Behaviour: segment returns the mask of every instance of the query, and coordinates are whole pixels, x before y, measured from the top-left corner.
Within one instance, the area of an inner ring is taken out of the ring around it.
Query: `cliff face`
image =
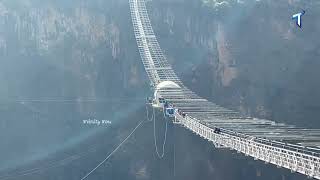
[[[318,99],[316,81],[316,59],[319,54],[319,42],[315,37],[320,27],[311,20],[318,15],[319,2],[303,3],[299,1],[278,2],[272,1],[242,1],[235,5],[233,1],[218,2],[214,1],[189,1],[177,0],[171,1],[159,0],[149,2],[151,18],[162,46],[178,74],[185,77],[188,84],[202,95],[212,99],[221,104],[240,110],[244,113],[279,119],[286,116],[273,114],[274,107],[293,110],[297,113],[303,109],[307,111],[317,111],[318,107],[314,99]],[[145,87],[145,77],[134,42],[128,6],[126,0],[105,2],[100,1],[54,2],[40,2],[32,0],[17,4],[13,1],[0,1],[0,53],[2,63],[0,81],[2,85],[0,92],[0,99],[10,98],[55,97],[59,96],[76,98],[93,97],[107,97],[114,93],[120,96],[132,92],[132,88]],[[304,20],[304,29],[297,29],[287,16],[301,8],[307,8],[310,13]]]
[[[319,63],[318,59],[320,46],[320,41],[316,38],[320,28],[319,24],[313,22],[319,14],[320,4],[316,1],[305,2],[301,1],[241,1],[199,1],[173,1],[169,2],[160,0],[153,2],[155,8],[152,11],[155,28],[161,43],[174,66],[184,78],[187,84],[201,95],[213,100],[218,103],[246,114],[304,126],[319,126],[317,118],[320,111],[319,101],[320,97],[319,91],[320,87],[317,82]],[[303,29],[297,28],[290,16],[304,8],[308,13],[303,19]]]
[[[2,0],[0,6],[0,112],[3,117],[0,126],[0,147],[6,147],[0,149],[0,168],[19,156],[25,157],[31,154],[46,152],[46,145],[56,146],[69,141],[89,130],[78,122],[90,118],[105,119],[114,118],[113,114],[117,112],[128,115],[121,110],[125,106],[108,102],[100,103],[87,103],[80,100],[95,99],[105,100],[115,98],[145,96],[148,83],[135,44],[127,0],[108,0],[48,1],[32,0],[24,1]],[[305,3],[301,1],[279,1],[274,0],[262,1],[208,1],[204,3],[199,0],[154,0],[147,2],[151,19],[158,38],[166,56],[186,85],[202,96],[224,106],[238,110],[245,114],[269,118],[287,123],[315,126],[319,125],[317,118],[320,114],[320,102],[319,70],[320,40],[315,38],[320,31],[320,25],[313,22],[319,15],[319,3],[312,1]],[[289,17],[302,8],[307,9],[302,30],[295,27]],[[39,103],[27,101],[32,100],[63,99],[75,99],[79,101],[67,104]],[[131,106],[126,104],[126,108],[137,108],[136,103]],[[131,171],[145,172],[144,168]],[[11,102],[18,99],[26,101]],[[188,158],[194,156],[189,153]]]
[[[18,6],[11,2],[3,1],[0,5],[0,24],[1,28],[0,39],[0,46],[1,60],[14,68],[7,72],[6,68],[2,69],[2,76],[6,76],[13,81],[23,75],[24,87],[17,87],[21,82],[14,84],[8,84],[8,79],[1,82],[8,93],[5,97],[16,96],[24,97],[28,98],[34,96],[30,89],[35,90],[33,84],[37,87],[42,88],[45,86],[53,87],[53,84],[44,84],[40,87],[39,82],[31,83],[39,76],[45,77],[49,72],[41,71],[44,67],[56,70],[55,75],[56,80],[55,85],[61,87],[46,92],[42,90],[44,96],[73,96],[78,97],[85,96],[96,97],[105,96],[102,91],[107,91],[118,92],[118,89],[133,88],[141,85],[137,79],[141,79],[141,71],[137,72],[137,67],[141,65],[130,57],[136,55],[133,41],[128,45],[126,41],[133,38],[130,26],[130,20],[128,16],[128,7],[123,5],[123,1],[106,3],[99,1],[94,2],[80,1],[72,4],[60,2],[44,2],[37,4],[33,1],[28,1]],[[107,74],[113,74],[112,86],[106,82],[98,81]],[[97,92],[98,86],[104,86],[103,90]],[[67,85],[72,79],[74,82],[73,86]],[[60,75],[68,73],[67,77],[63,77]],[[14,72],[16,69],[20,73]],[[71,78],[69,81],[65,78]]]
[[[300,1],[293,3],[291,1],[285,2],[267,1],[255,4],[250,11],[248,11],[234,21],[236,24],[231,25],[232,29],[227,32],[230,39],[231,48],[230,49],[235,59],[236,68],[238,69],[238,75],[230,87],[225,87],[229,92],[221,97],[231,100],[236,103],[234,107],[239,107],[243,112],[292,124],[297,124],[311,127],[320,125],[316,117],[319,115],[319,102],[320,94],[315,92],[319,92],[320,87],[317,82],[316,78],[320,74],[314,67],[319,67],[320,62],[316,60],[319,56],[320,41],[316,39],[316,32],[320,32],[320,26],[312,22],[319,14],[319,4],[314,1],[307,3]],[[302,29],[296,27],[289,17],[301,8],[309,10],[309,15],[304,17],[303,22],[304,24]],[[221,99],[220,102],[225,100]]]
[[[24,162],[19,162],[15,160],[25,156],[35,160],[40,156],[62,148],[66,145],[78,141],[89,132],[96,131],[96,127],[83,125],[82,120],[87,119],[111,120],[115,124],[119,116],[126,116],[128,110],[136,109],[139,105],[125,98],[144,98],[147,90],[146,78],[138,55],[131,25],[128,2],[124,1],[61,1],[5,1],[0,1],[0,112],[1,116],[0,131],[1,156],[0,169]],[[27,157],[25,161],[31,160]]]

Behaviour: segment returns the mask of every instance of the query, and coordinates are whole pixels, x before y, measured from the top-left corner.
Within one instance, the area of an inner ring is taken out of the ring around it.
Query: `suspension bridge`
[[[145,0],[129,0],[131,16],[138,48],[144,67],[150,80],[154,96],[150,103],[154,108],[158,108],[168,112],[175,123],[185,127],[194,133],[214,144],[218,148],[224,148],[229,149],[268,163],[294,171],[316,179],[320,179],[320,129],[307,129],[263,119],[248,117],[242,115],[238,112],[222,107],[199,96],[184,85],[168,62],[160,47],[153,29],[149,18]]]
[[[244,116],[240,113],[220,106],[201,97],[186,87],[176,74],[163,53],[158,42],[150,21],[146,5],[146,0],[129,0],[133,27],[139,52],[145,69],[149,78],[154,95],[148,103],[153,107],[153,114],[151,120],[154,124],[154,135],[155,137],[155,109],[162,110],[165,115],[171,117],[174,123],[182,126],[194,133],[214,144],[215,148],[223,148],[232,150],[276,166],[285,168],[295,172],[303,174],[311,178],[320,179],[320,129],[307,129],[263,119]],[[75,161],[88,155],[90,151],[95,151],[96,147],[92,147],[86,152],[72,155],[57,161],[50,162],[40,167],[26,170],[10,172],[0,176],[1,180],[15,179],[34,174],[53,168],[63,167]],[[115,153],[119,150],[145,121],[141,121],[121,143],[96,166],[82,177],[81,180],[85,180],[93,173]],[[72,103],[79,102],[102,102],[111,100],[94,99],[80,100],[63,100],[55,99],[37,100],[23,99],[13,101],[25,105],[25,103],[36,102]],[[162,148],[162,153],[159,153],[156,144],[156,138],[154,137],[157,156],[161,159],[164,155],[165,140]],[[35,113],[41,113],[32,107],[30,110]],[[115,99],[113,101],[119,101]]]

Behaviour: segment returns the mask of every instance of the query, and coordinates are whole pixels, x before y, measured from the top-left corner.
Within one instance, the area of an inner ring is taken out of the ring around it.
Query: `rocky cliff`
[[[320,4],[316,1],[305,2],[301,1],[252,1],[245,1],[192,1],[153,1],[153,20],[157,32],[168,57],[184,78],[187,84],[201,95],[218,103],[246,114],[304,126],[319,126],[318,118],[320,106],[318,104],[320,96],[317,78],[320,74],[317,70],[320,62],[318,61],[320,42],[317,38],[317,32],[320,32],[320,25],[313,22],[319,15]],[[303,29],[297,28],[290,16],[304,8],[308,13],[303,20]],[[157,15],[160,10],[161,15]]]
[[[109,103],[108,99],[116,99],[144,97],[148,89],[148,83],[137,50],[131,25],[128,2],[124,0],[108,0],[49,1],[29,0],[25,1],[3,0],[0,4],[0,111],[2,116],[0,127],[0,144],[1,160],[0,167],[6,167],[16,159],[34,154],[47,153],[46,145],[50,144],[50,148],[60,149],[61,143],[67,144],[91,129],[78,124],[83,118],[115,119],[115,112],[128,116],[122,109],[123,105]],[[244,114],[262,117],[304,126],[318,126],[320,91],[318,76],[320,41],[316,38],[320,30],[320,25],[313,21],[319,17],[320,4],[315,1],[278,1],[274,0],[258,1],[221,1],[179,0],[154,0],[148,2],[151,20],[161,45],[168,59],[184,82],[200,95],[224,106],[240,111]],[[290,19],[291,15],[302,8],[307,10],[302,29],[296,28]],[[135,173],[144,174],[147,169],[145,180],[151,173],[143,162],[132,161],[134,165],[138,164],[141,169],[130,169]],[[204,174],[216,174],[222,169],[209,160]],[[71,103],[33,102],[29,100],[64,100],[77,100]],[[206,145],[193,141],[180,146],[187,148],[194,144],[200,145],[195,151],[202,151]],[[180,149],[183,153],[181,160],[190,163],[194,155]],[[94,99],[107,100],[103,103],[89,103],[81,100]],[[208,159],[211,152],[208,146],[206,154],[200,156],[199,160]],[[228,179],[236,178],[238,174],[246,174],[244,168]],[[127,109],[137,108],[137,104],[132,103]],[[261,170],[257,168],[257,174],[251,177],[261,176]],[[232,164],[230,157],[225,166]],[[190,138],[182,140],[189,142]]]

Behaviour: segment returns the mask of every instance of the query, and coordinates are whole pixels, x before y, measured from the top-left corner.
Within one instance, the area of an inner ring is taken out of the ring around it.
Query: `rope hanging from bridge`
[[[116,148],[104,159],[95,167],[88,173],[80,179],[82,180],[86,179],[89,176],[103,164],[115,153],[118,151],[121,146],[127,142],[127,141],[136,131],[145,121],[140,121],[140,122],[132,131]]]
[[[0,176],[0,180],[16,179],[17,178],[26,176],[38,173],[54,168],[65,166],[75,161],[84,157],[90,153],[90,152],[94,152],[97,149],[98,145],[94,146],[93,146],[86,152],[82,153],[74,154],[65,158],[61,160],[53,161],[42,166],[43,167],[38,167],[30,169],[14,172],[11,174],[4,175]],[[86,179],[92,173],[105,162],[115,153],[116,153],[119,148],[129,139],[142,124],[143,123],[147,121],[141,121],[125,139],[110,153],[107,157],[85,176],[80,180],[82,180]]]
[[[153,113],[154,114],[153,112],[152,115],[150,119],[149,116],[149,109],[147,104],[146,106],[146,111],[147,115],[146,113],[147,118],[147,122],[149,122],[153,121],[154,117]]]
[[[164,138],[162,146],[162,152],[160,155],[157,144],[156,127],[155,109],[153,106],[153,129],[154,141],[155,151],[158,158],[161,159],[164,157],[165,153],[165,149],[167,137],[168,125],[168,121],[165,117],[165,129]]]
[[[175,128],[175,124],[173,124],[173,175],[175,178],[176,174],[176,141]]]

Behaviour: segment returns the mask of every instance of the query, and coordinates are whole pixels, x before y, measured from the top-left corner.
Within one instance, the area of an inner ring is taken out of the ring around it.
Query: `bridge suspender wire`
[[[168,120],[165,118],[166,123],[165,127],[165,131],[164,138],[162,146],[162,152],[160,155],[157,144],[156,129],[156,125],[155,112],[155,108],[153,108],[153,123],[154,121],[153,125],[154,125],[153,129],[154,139],[155,151],[157,155],[158,158],[161,159],[164,157],[165,153],[165,148],[167,137],[168,124]]]
[[[95,167],[88,173],[80,179],[82,180],[86,179],[88,177],[97,169],[109,159],[113,154],[117,152],[122,145],[126,143],[126,142],[136,131],[145,121],[140,121],[140,122],[133,130],[119,145],[104,159]]]

